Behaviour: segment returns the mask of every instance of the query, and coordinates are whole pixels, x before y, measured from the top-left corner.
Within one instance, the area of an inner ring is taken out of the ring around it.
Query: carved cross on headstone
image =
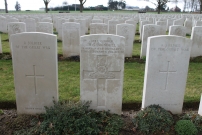
[[[37,78],[44,78],[44,75],[36,75],[36,67],[37,66],[33,65],[33,70],[34,74],[32,75],[26,75],[24,76],[34,78],[34,83],[35,91],[35,95],[37,95]]]
[[[101,55],[99,56],[98,54],[97,59],[97,64],[96,68],[94,72],[92,71],[85,71],[85,70],[83,71],[84,75],[84,79],[96,79],[97,81],[97,106],[104,107],[106,104],[106,94],[107,90],[106,85],[106,81],[110,79],[120,79],[120,72],[122,71],[108,71],[108,66],[109,64],[107,60],[107,56],[105,55]]]
[[[69,35],[69,41],[70,45],[75,45],[73,44],[75,39],[74,36],[73,32],[72,31]]]
[[[160,73],[166,73],[166,78],[165,89],[163,90],[167,91],[168,81],[170,72],[171,73],[176,73],[178,71],[170,71],[170,61],[168,61],[167,66],[167,67],[166,71],[161,71],[159,70]]]

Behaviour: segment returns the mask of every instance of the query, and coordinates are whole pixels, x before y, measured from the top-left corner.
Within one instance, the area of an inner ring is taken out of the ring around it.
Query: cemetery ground
[[[3,54],[0,54],[0,110],[0,122],[1,134],[11,134],[24,128],[28,128],[32,127],[29,123],[37,119],[38,124],[40,124],[40,116],[30,116],[26,115],[18,116],[15,109],[15,99],[14,82],[12,64],[8,39],[8,35],[3,33],[1,34],[2,42]],[[120,134],[142,134],[136,130],[136,128],[132,121],[132,117],[137,114],[140,109],[142,98],[142,94],[144,77],[145,63],[145,59],[139,59],[141,47],[139,41],[139,36],[140,35],[136,34],[134,45],[133,54],[133,58],[126,58],[124,68],[124,75],[123,98],[123,110],[124,114],[120,118],[124,120],[124,125],[121,129]],[[59,93],[59,97],[60,101],[73,101],[78,102],[80,98],[80,68],[79,57],[72,57],[65,60],[62,56],[62,42],[58,41],[58,71]],[[182,117],[186,113],[197,113],[201,94],[202,88],[202,69],[201,71],[202,63],[202,57],[198,57],[190,60],[189,70],[184,101],[184,106],[183,111],[185,112],[181,115],[173,115],[175,120],[176,121]],[[105,131],[111,133],[115,132],[119,129],[113,128],[122,125],[118,122],[119,117],[113,117],[108,114],[104,115],[109,122],[115,122],[114,127],[110,127],[114,131]],[[174,129],[173,129],[168,133],[164,133],[167,134],[175,134]],[[164,134],[162,132],[158,134]],[[186,36],[189,38],[191,36]]]

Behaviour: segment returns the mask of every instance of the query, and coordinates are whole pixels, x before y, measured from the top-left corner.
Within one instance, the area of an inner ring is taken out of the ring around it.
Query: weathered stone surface
[[[92,101],[90,108],[94,109],[98,111],[105,110],[110,110],[111,113],[121,114],[122,110],[122,100],[123,84],[124,62],[124,54],[125,38],[120,36],[112,35],[102,34],[98,35],[82,36],[80,43],[81,50],[80,65],[80,96],[82,101]]]
[[[10,38],[10,35],[19,33],[26,32],[26,24],[22,22],[10,22],[12,23],[8,23],[8,35]]]
[[[40,22],[38,23],[37,24],[36,31],[39,32],[47,33],[52,34],[53,34],[53,23],[45,22]]]
[[[55,35],[42,33],[38,33],[23,33],[11,35],[11,43],[12,49],[14,77],[15,89],[16,96],[17,110],[18,114],[31,114],[44,113],[45,111],[44,106],[49,106],[53,105],[53,99],[58,102],[58,77],[57,54],[57,38]]]
[[[196,21],[196,26],[202,26],[202,21]]]
[[[116,32],[116,26],[119,22],[115,20],[109,20],[108,23],[108,34],[114,34],[115,36]]]
[[[26,32],[36,32],[36,23],[35,19],[29,18],[27,19],[24,20],[24,21],[26,25]]]
[[[191,34],[192,30],[192,21],[188,20],[187,19],[184,23],[184,25],[186,28],[186,32],[187,34]]]
[[[170,26],[169,31],[169,35],[174,35],[179,36],[186,37],[186,28],[184,26],[176,25],[172,25],[174,26]]]
[[[80,36],[81,36],[85,35],[86,31],[86,20],[84,19],[76,19],[75,22],[80,24]]]
[[[79,23],[69,22],[68,23],[64,23],[63,26],[63,48],[62,46],[63,52],[63,57],[77,56],[80,55],[80,25]]]
[[[133,44],[135,32],[134,31],[134,25],[130,24],[117,24],[117,29],[116,27],[117,32],[116,33],[117,35],[125,37],[125,57],[132,57],[133,49]]]
[[[194,27],[193,26],[192,31],[191,37],[193,44],[192,42],[191,57],[193,57],[202,56],[202,27],[198,26]]]
[[[188,71],[189,62],[191,46],[191,40],[183,37],[175,36],[154,36],[154,37],[148,37],[147,54],[144,83],[143,93],[142,108],[144,108],[150,105],[155,104],[159,105],[167,110],[171,111],[174,114],[178,114],[182,113],[182,109],[185,90]]]
[[[125,22],[125,23],[134,25],[134,39],[135,37],[136,30],[137,22],[136,21],[128,20],[126,21]]]
[[[157,21],[156,24],[157,25],[161,26],[166,32],[167,28],[167,21]]]
[[[7,33],[8,32],[7,27],[7,21],[6,17],[2,16],[0,16],[0,31],[4,33]]]
[[[147,47],[147,43],[148,37],[160,35],[164,35],[166,34],[166,30],[161,26],[152,24],[146,24],[148,25],[144,25],[143,28],[142,40],[141,45],[141,49],[140,58],[142,58],[146,56]]]
[[[91,23],[90,26],[90,34],[107,34],[108,29],[108,25],[103,23]]]
[[[95,23],[103,23],[103,20],[98,19],[94,19],[90,22]]]

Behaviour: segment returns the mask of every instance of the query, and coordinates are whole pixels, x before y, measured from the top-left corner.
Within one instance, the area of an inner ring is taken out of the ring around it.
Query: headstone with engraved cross
[[[191,53],[191,57],[193,57],[202,56],[202,26],[195,26],[197,27],[193,27],[192,30],[191,38],[193,42],[192,45]]]
[[[53,106],[53,99],[58,102],[58,75],[57,70],[58,72],[57,61],[57,37],[51,34],[39,33],[33,32],[35,33],[23,33],[12,35],[10,36],[12,51],[13,61],[14,79],[16,96],[17,110],[18,114],[31,114],[44,113],[45,111],[44,106]]]
[[[122,104],[123,77],[124,69],[124,54],[125,38],[120,36],[103,34],[96,35],[84,36],[81,37],[80,45],[81,49],[80,66],[80,96],[82,101],[92,101],[90,108],[94,109],[98,111],[105,110],[110,110],[111,113],[121,114]]]
[[[63,23],[62,32],[63,30],[63,48],[62,46],[63,53],[63,57],[77,56],[80,55],[80,24],[78,23],[70,22],[66,22],[68,23]]]
[[[191,40],[183,37],[177,36],[154,36],[148,38],[147,47],[147,55],[145,71],[144,86],[143,90],[142,109],[150,105],[155,104],[159,105],[165,109],[170,111],[174,114],[178,114],[182,112],[182,109],[187,77],[190,54],[191,48]]]

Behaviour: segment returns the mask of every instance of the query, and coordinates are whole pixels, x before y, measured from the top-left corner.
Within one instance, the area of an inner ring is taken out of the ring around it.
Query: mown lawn
[[[59,96],[60,100],[71,100],[78,101],[80,98],[80,63],[75,61],[68,60],[58,61],[58,71],[59,79],[58,77],[59,87]],[[145,63],[136,61],[125,61],[124,77],[123,98],[123,103],[141,103],[142,99],[142,94],[144,78]],[[199,102],[202,90],[202,58],[198,58],[200,59],[190,61],[188,76],[185,97],[185,102]],[[15,93],[13,75],[12,64],[12,60],[4,60],[8,57],[6,56],[0,58],[0,102],[15,102]],[[3,53],[10,53],[8,38],[8,34],[1,34]],[[135,42],[134,45],[133,55],[137,58],[140,55],[141,43]],[[58,54],[62,55],[62,42],[58,42]],[[139,35],[136,34],[135,40],[139,40]]]

